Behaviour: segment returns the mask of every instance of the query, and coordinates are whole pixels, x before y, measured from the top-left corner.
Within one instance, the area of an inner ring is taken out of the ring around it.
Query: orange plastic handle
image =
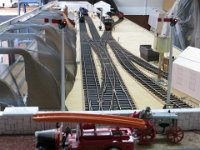
[[[125,127],[138,128],[146,128],[144,120],[136,118],[127,117],[123,116],[105,115],[99,114],[95,114],[77,113],[67,113],[59,112],[55,112],[53,113],[40,113],[33,115],[33,120],[43,122],[41,121],[50,122],[65,122],[84,123],[91,123],[108,125],[121,126]]]

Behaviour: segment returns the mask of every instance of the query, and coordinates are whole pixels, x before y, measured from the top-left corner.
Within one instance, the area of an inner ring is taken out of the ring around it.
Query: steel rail
[[[111,104],[115,105],[114,106],[113,110],[133,109],[137,109],[136,108],[133,102],[132,103],[129,101],[132,101],[130,96],[124,85],[122,80],[116,68],[113,64],[112,60],[110,57],[106,48],[106,40],[107,42],[106,36],[102,36],[105,37],[105,40],[101,38],[100,37],[93,23],[89,17],[86,17],[86,21],[87,21],[90,28],[90,32],[91,32],[93,38],[90,42],[91,45],[99,57],[100,58],[101,66],[104,66],[105,69],[102,70],[103,76],[103,83],[102,85],[106,87],[101,87],[102,92],[100,93],[104,95],[101,95],[102,107],[105,110],[109,110],[112,108]],[[114,86],[114,85],[117,87],[117,91],[116,89]]]
[[[125,49],[123,48],[116,42],[116,45],[118,45],[118,47],[124,51],[131,61],[132,61],[145,69],[155,74],[158,74],[159,70],[158,68],[154,66],[142,59],[136,56],[129,52]],[[162,71],[159,73],[161,73],[161,77],[162,77],[167,80],[168,78],[168,74],[166,72]]]
[[[110,84],[112,91],[112,98],[110,103],[110,107],[109,110],[115,110],[116,107],[118,110],[122,110],[122,109],[119,102],[116,90],[117,90],[116,83],[117,85],[116,81],[117,83],[116,79],[117,80],[113,70],[112,69],[112,73],[110,73],[109,74],[109,70],[106,69],[109,69],[105,67],[105,71],[106,73],[111,75],[112,74],[112,76],[106,76],[108,77],[108,81]]]
[[[150,91],[156,96],[162,100],[162,101],[166,102],[166,98],[167,94],[165,89],[160,86],[154,81],[146,75],[139,70],[130,60],[126,53],[120,47],[119,48],[117,43],[113,38],[112,42],[109,42],[109,44],[115,54],[115,55],[118,59],[120,63],[125,69],[126,70],[140,83]],[[192,107],[187,104],[179,99],[179,98],[172,94],[171,93],[171,98],[170,103],[176,107],[177,108],[187,108]]]
[[[89,37],[86,32],[86,27],[84,23],[80,23],[80,30],[81,48],[82,65],[83,79],[83,85],[85,97],[85,110],[89,110],[91,111],[96,110],[100,110],[99,99],[99,91],[100,87],[99,82],[97,75],[95,65],[92,56],[91,48],[88,42],[89,38]]]
[[[123,49],[124,52],[127,53],[127,54],[131,61],[132,61],[145,69],[151,72],[151,73],[158,74],[159,70],[158,68],[154,66],[142,59],[134,55],[127,50],[122,47],[117,41],[116,44],[117,45],[122,49]],[[105,31],[101,38],[101,41],[104,42],[109,40],[109,41],[113,40],[115,41],[113,37],[112,36],[111,31]],[[168,78],[168,74],[165,72],[161,70],[160,72],[161,76],[162,77],[167,80]],[[123,21],[123,19],[118,19],[115,23],[114,21],[113,28],[115,27],[115,26]]]
[[[123,81],[120,76],[117,70],[117,69],[112,61],[112,58],[111,60],[112,64],[111,64],[114,69],[113,68],[113,75],[114,73],[117,82],[116,82],[118,85],[116,87],[120,87],[120,91],[119,88],[118,89],[113,91],[114,94],[117,93],[116,96],[116,100],[120,107],[120,110],[125,109],[127,109],[127,106],[123,106],[126,105],[132,106],[133,104],[133,102],[129,95],[126,94],[128,94],[127,89],[125,91],[124,86],[125,88]],[[106,45],[108,40],[110,40],[110,32],[105,31],[101,38],[103,42],[100,43],[103,48],[104,46],[104,49],[106,49]],[[119,95],[119,92],[122,92],[126,98],[125,102],[126,101],[125,103],[124,100],[118,97],[121,97],[121,95]],[[108,56],[109,56],[108,52],[106,51]],[[112,74],[112,72],[110,72],[109,75]],[[109,69],[111,68],[109,67],[108,67]],[[131,108],[134,109],[136,108]],[[124,107],[121,107],[122,106]]]
[[[102,105],[102,109],[109,110],[115,110],[116,108],[120,110],[125,108],[121,107],[121,106],[118,94],[117,96],[118,91],[115,89],[119,87],[124,87],[122,80],[119,79],[119,74],[110,57],[106,48],[107,43],[109,44],[120,63],[137,81],[144,86],[156,96],[162,100],[162,101],[166,102],[166,90],[160,86],[154,81],[146,75],[139,70],[132,62],[133,62],[139,65],[145,69],[150,71],[156,74],[158,71],[158,69],[138,57],[135,56],[120,46],[114,39],[109,31],[105,32],[104,33],[100,39],[100,37],[91,19],[87,17],[86,20],[87,21],[90,28],[90,31],[92,35],[92,39],[88,38],[87,40],[92,48],[94,49],[100,59],[101,64],[104,68],[103,70],[102,68],[103,79],[103,83],[101,88],[100,89],[101,91],[100,102]],[[187,104],[179,99],[175,95],[171,94],[171,104],[178,108],[182,108],[183,107],[185,108],[192,107]],[[125,93],[127,93],[126,87],[119,89]],[[163,72],[162,73],[163,78],[167,79],[167,74]],[[124,97],[130,97],[129,94]],[[115,25],[117,24],[116,22]]]
[[[166,102],[166,90],[160,86],[156,83],[150,78],[143,73],[132,63],[131,62],[132,60],[135,64],[136,63],[145,69],[150,71],[154,73],[158,73],[158,69],[150,64],[146,62],[138,57],[135,56],[123,48],[116,41],[112,36],[110,31],[106,31],[108,32],[102,36],[102,38],[104,41],[104,42],[108,43],[115,54],[121,65],[134,77],[144,86],[158,97],[165,102]],[[177,97],[175,95],[171,94],[171,104],[178,108],[187,107],[185,108],[192,107],[190,106]],[[161,72],[161,74],[163,77],[163,78],[167,79],[167,75],[165,72]],[[117,22],[121,23],[120,19]],[[117,23],[113,24],[115,25],[119,24]]]

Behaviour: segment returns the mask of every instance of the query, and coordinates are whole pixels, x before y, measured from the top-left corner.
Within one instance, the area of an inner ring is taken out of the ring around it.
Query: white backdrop
[[[120,11],[124,12],[125,15],[143,15],[150,14],[152,9],[153,8],[157,8],[162,9],[163,7],[163,0],[114,0]]]

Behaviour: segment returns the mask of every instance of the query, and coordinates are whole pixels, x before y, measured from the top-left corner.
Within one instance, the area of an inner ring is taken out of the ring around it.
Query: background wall
[[[141,1],[137,0],[124,0],[126,1],[119,0],[114,0],[120,11],[124,12],[126,16],[127,15],[145,15],[149,14],[149,13],[152,8],[158,8],[162,9],[163,8],[163,4],[164,0],[139,0]],[[147,3],[147,7],[146,9],[146,5]]]

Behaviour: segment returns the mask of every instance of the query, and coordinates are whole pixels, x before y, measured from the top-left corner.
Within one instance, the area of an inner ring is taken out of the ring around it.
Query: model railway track
[[[115,42],[116,47],[119,47],[127,56],[130,60],[131,61],[134,63],[136,63],[138,65],[151,72],[151,73],[158,74],[159,70],[158,68],[150,64],[144,60],[134,55],[125,49],[117,42],[115,40],[112,36],[110,31],[105,31],[103,35],[102,36],[101,41],[107,41],[105,42],[110,41],[108,42],[112,41]],[[160,73],[161,77],[162,77],[167,80],[168,78],[168,74],[166,72],[162,71],[160,71]],[[116,25],[121,22],[121,18],[120,20],[119,18],[120,21],[117,21],[118,23],[115,22],[115,26]]]
[[[103,100],[102,107],[107,110],[125,110],[130,109],[130,106],[133,106],[132,101],[129,95],[127,93],[129,92],[125,89],[124,88],[123,83],[119,79],[118,72],[117,74],[115,69],[114,69],[109,64],[106,66],[104,66],[105,77],[104,78],[104,88],[102,96],[103,96]],[[134,108],[133,108],[131,109],[136,109]]]
[[[102,79],[103,81],[101,89],[100,97],[101,103],[101,110],[119,110],[136,109],[128,93],[128,92],[123,83],[122,80],[119,75],[111,60],[111,58],[108,58],[108,54],[104,53],[105,52],[105,48],[102,47],[101,43],[97,44],[97,43],[92,42],[91,45],[96,52],[100,59],[101,64],[102,68],[102,73],[103,77]]]
[[[121,110],[136,109],[136,108],[119,74],[116,68],[113,64],[112,60],[109,55],[106,49],[105,44],[100,37],[93,23],[89,17],[86,17],[86,21],[88,22],[93,39],[89,41],[89,42],[91,46],[99,57],[102,68],[102,82],[99,95],[100,95],[100,105],[101,110]]]
[[[137,64],[141,64],[139,61],[141,61],[141,59],[137,59],[137,57],[133,57],[135,56],[129,53],[117,43],[111,35],[111,33],[107,33],[107,34],[103,36],[110,36],[106,38],[111,40],[107,41],[111,48],[115,54],[121,65],[133,76],[136,80],[150,91],[156,96],[162,100],[162,101],[166,102],[167,98],[167,91],[156,83],[150,78],[139,70],[131,61],[134,59],[134,62],[137,62]],[[187,104],[174,95],[172,94],[171,93],[170,99],[170,103],[177,108],[187,108],[192,107]],[[143,65],[140,65],[143,67],[148,70],[150,70],[149,67],[145,61],[142,61]],[[155,67],[154,70],[155,71],[156,71]]]
[[[101,36],[101,43],[103,46],[107,46],[105,44],[107,44],[108,41],[112,40],[110,39],[111,36],[110,35],[112,33],[110,31],[104,31],[103,35]],[[104,44],[104,45],[103,44]]]
[[[131,61],[132,61],[145,69],[155,74],[158,74],[159,70],[158,68],[152,65],[140,58],[132,54],[126,50],[121,47],[116,41],[116,45],[117,43],[119,48],[120,46],[121,50],[122,48],[123,50]],[[162,71],[160,71],[160,73],[161,77],[162,77],[167,80],[168,78],[168,74],[166,72]]]
[[[89,38],[87,35],[86,27],[85,24],[81,23],[80,26],[80,31],[81,47],[82,65],[83,80],[83,84],[85,99],[85,110],[98,110],[100,109],[99,100],[99,93],[100,87],[99,82],[96,71],[95,65],[92,57],[92,53],[91,48],[88,42]]]
[[[151,73],[158,74],[159,70],[158,68],[150,64],[144,60],[134,55],[125,49],[121,47],[121,45],[117,42],[116,41],[116,45],[122,49],[123,49],[123,50],[132,62],[133,62],[147,70],[151,72]],[[113,40],[115,41],[113,37],[112,36],[110,31],[105,31],[101,38],[102,43],[103,42],[107,42],[109,39],[109,41]],[[161,70],[160,71],[160,76],[167,80],[168,78],[168,74],[165,72]],[[114,23],[112,28],[118,24],[123,21],[123,19],[119,19],[115,22]]]

